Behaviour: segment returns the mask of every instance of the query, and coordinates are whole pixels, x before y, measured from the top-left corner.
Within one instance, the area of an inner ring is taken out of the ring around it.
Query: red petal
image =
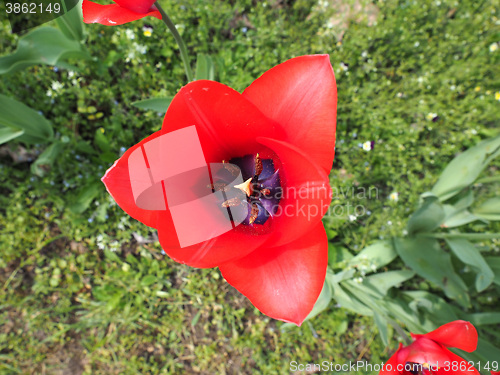
[[[408,362],[419,364],[428,364],[432,366],[437,366],[439,370],[431,372],[438,375],[450,374],[450,373],[462,375],[470,374],[479,375],[479,373],[472,367],[464,359],[453,353],[440,344],[435,341],[431,340],[423,335],[419,335],[412,344],[400,350],[398,356],[399,363],[404,364]],[[454,364],[457,366],[452,368]],[[462,363],[462,368],[459,367]]]
[[[401,372],[397,371],[397,366],[400,362],[398,360],[399,353],[402,347],[402,346],[401,342],[397,350],[384,365],[383,369],[379,372],[379,375],[394,375],[401,374]]]
[[[221,192],[211,193],[209,172],[193,126],[175,131],[168,133],[159,131],[128,150],[105,174],[103,181],[116,202],[132,217],[158,229],[160,242],[167,254],[179,262],[198,267],[213,267],[224,262],[245,256],[263,243],[270,237],[272,223],[270,219],[266,225],[256,227],[241,225],[234,228],[226,209],[222,208],[221,204],[225,199]],[[232,217],[236,221],[238,212],[231,209]],[[210,168],[213,174],[215,166],[211,163]]]
[[[479,371],[472,365],[472,362],[467,361],[454,353],[446,349],[442,350],[446,351],[448,356],[447,363],[443,363],[438,370],[439,371],[433,372],[437,375],[447,375],[451,374],[458,375],[480,375]]]
[[[147,16],[152,16],[161,19],[161,15],[158,10],[151,10],[146,13],[138,13],[115,4],[103,5],[97,4],[88,0],[83,0],[82,7],[84,22],[87,23],[97,23],[110,26],[120,25],[143,18]]]
[[[245,225],[240,225],[234,229],[209,240],[193,245],[181,248],[179,243],[178,236],[171,216],[168,211],[159,223],[158,230],[159,241],[161,246],[168,255],[177,262],[200,268],[209,268],[217,266],[222,263],[246,256],[269,239],[269,227],[273,224],[268,220],[265,225],[259,228],[263,233],[258,234],[252,227]],[[213,216],[209,219],[213,220]]]
[[[400,351],[398,358],[400,363],[404,363],[409,362],[421,364],[427,363],[431,365],[436,365],[442,366],[445,361],[449,360],[449,351],[447,350],[441,345],[424,337],[420,337],[411,344]]]
[[[318,224],[304,236],[295,241],[284,246],[270,248],[263,246],[245,257],[219,266],[222,274],[229,283],[247,297],[263,313],[273,318],[300,325],[312,309],[322,289],[326,273],[327,261],[327,246],[328,240],[322,222]]]
[[[328,209],[331,199],[331,190],[328,177],[318,165],[299,149],[289,143],[267,138],[258,138],[259,142],[268,147],[278,155],[279,159],[275,161],[275,165],[279,170],[283,195],[276,213],[273,218],[274,224],[273,246],[280,246],[296,239],[307,233],[319,223]]]
[[[414,339],[422,336],[441,344],[446,347],[454,347],[469,352],[476,350],[478,339],[478,335],[476,329],[470,322],[459,320],[443,325],[437,329],[424,335],[413,335]]]
[[[130,10],[137,13],[143,13],[143,14],[148,12],[155,2],[155,0],[140,1],[136,0],[112,0],[117,4],[122,7]]]
[[[156,227],[158,218],[162,211],[155,211],[142,209],[138,207],[132,191],[132,187],[130,179],[129,164],[129,158],[131,154],[145,143],[150,141],[162,135],[161,130],[144,139],[140,142],[126,151],[105,174],[102,179],[108,191],[119,206],[132,217],[151,227]]]
[[[198,133],[207,162],[214,162],[218,163],[231,158],[255,153],[261,147],[256,141],[256,137],[261,136],[278,137],[282,134],[277,134],[275,123],[268,119],[251,103],[244,98],[239,93],[225,85],[213,81],[199,80],[188,84],[175,96],[165,116],[162,129],[167,132],[195,125]]]
[[[334,156],[337,98],[337,92],[335,79],[328,55],[312,55],[298,57],[287,61],[269,70],[256,80],[243,92],[243,96],[256,105],[264,115],[278,123],[286,133],[284,140],[296,146],[312,157],[317,164],[328,174],[331,169]]]

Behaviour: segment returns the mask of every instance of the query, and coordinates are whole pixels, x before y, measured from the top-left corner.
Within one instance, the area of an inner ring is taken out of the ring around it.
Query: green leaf
[[[312,310],[308,315],[305,320],[307,320],[311,319],[326,309],[329,305],[332,299],[332,292],[328,279],[325,279],[324,285],[322,290]]]
[[[137,101],[132,103],[132,105],[138,108],[146,110],[152,110],[161,113],[166,113],[167,110],[173,98],[171,97],[165,97],[163,98],[153,98]]]
[[[392,312],[385,300],[382,297],[378,291],[374,293],[374,289],[372,287],[368,287],[363,283],[359,283],[349,280],[343,283],[342,283],[349,292],[354,295],[366,305],[372,311],[376,325],[377,325],[381,338],[385,345],[387,345],[389,336],[387,324],[390,319],[388,314]]]
[[[494,273],[494,278],[493,282],[498,285],[500,286],[500,257],[498,256],[492,256],[488,257],[485,257],[485,260]]]
[[[353,256],[347,248],[341,246],[337,246],[329,242],[328,245],[328,255],[329,265],[333,268],[345,268],[346,262],[353,258]]]
[[[489,366],[492,366],[491,362],[493,361],[497,361],[497,365],[500,357],[500,349],[493,345],[487,340],[483,338],[479,338],[478,343],[477,350],[473,353],[481,355],[485,360],[490,362]]]
[[[108,249],[104,249],[104,251],[103,251],[106,258],[114,262],[121,263],[122,263],[122,261],[120,257],[114,252],[113,252]]]
[[[62,16],[55,18],[58,26],[66,37],[72,40],[80,42],[84,39],[84,27],[82,11],[82,2],[81,0],[68,12],[67,12]],[[64,1],[60,4],[64,5]]]
[[[64,144],[58,141],[50,145],[37,159],[31,166],[32,173],[41,177],[45,174],[47,170],[51,168],[55,161],[58,156],[64,147]]]
[[[458,193],[464,188],[472,184],[478,177],[487,164],[498,154],[497,151],[500,147],[500,134],[499,136],[483,141],[477,145],[467,150],[453,159],[447,166],[432,189],[432,194],[438,196],[441,201],[447,200]]]
[[[453,206],[454,206],[456,210],[463,210],[471,206],[474,201],[474,197],[473,190],[470,189],[464,193],[458,196],[459,198]]]
[[[435,327],[431,321],[427,319],[420,319],[418,322],[416,318],[417,310],[415,309],[410,309],[410,305],[415,301],[408,302],[408,298],[401,294],[400,294],[396,300],[395,298],[389,299],[385,299],[379,302],[384,308],[387,312],[393,316],[399,321],[403,322],[406,327],[412,332],[427,332],[433,330]],[[415,303],[416,305],[419,303]]]
[[[88,184],[81,189],[80,193],[77,197],[75,202],[68,207],[70,211],[76,214],[80,214],[87,210],[90,205],[100,192],[103,188],[102,182],[93,182]]]
[[[385,296],[390,288],[394,287],[413,277],[415,274],[415,272],[410,270],[396,270],[376,274],[366,277],[363,281],[363,283],[378,291],[382,296]]]
[[[214,64],[212,59],[209,55],[200,53],[197,56],[195,80],[215,80],[215,69]]]
[[[500,220],[500,197],[494,197],[487,200],[477,208],[473,209],[473,214],[483,219],[487,220],[496,221]]]
[[[148,286],[156,282],[157,280],[156,276],[152,275],[147,275],[141,280],[141,284],[144,286]]]
[[[410,297],[413,301],[409,304],[417,313],[417,308],[419,307],[427,310],[425,316],[428,316],[432,322],[432,328],[427,331],[437,328],[438,326],[451,321],[459,319],[456,311],[462,311],[443,299],[429,292],[419,290],[417,291],[406,291],[401,294]]]
[[[1,94],[0,95],[0,126],[21,130],[25,133],[17,137],[17,140],[27,143],[44,143],[52,139],[53,135],[52,124],[35,110],[18,101]]]
[[[386,319],[382,317],[382,315],[376,312],[374,312],[374,319],[380,334],[381,339],[383,343],[386,348],[389,344],[388,333],[387,323]]]
[[[471,213],[471,212],[465,209],[461,210],[456,210],[454,206],[448,205],[444,205],[443,207],[446,214],[446,217],[442,225],[446,228],[452,228],[464,225],[474,221],[479,220],[479,218]]]
[[[464,282],[455,272],[452,265],[450,255],[443,250],[436,239],[421,237],[404,239],[400,238],[394,238],[394,245],[399,255],[405,263],[408,266],[414,270],[421,276],[427,279],[442,288],[449,298],[457,300],[462,306],[469,306],[469,297],[467,293],[467,288]]]
[[[24,134],[24,130],[12,127],[1,127],[0,130],[0,144],[6,143],[7,142],[18,137],[19,137]]]
[[[191,322],[191,326],[194,327],[195,327],[198,322],[200,317],[201,317],[201,314],[202,310],[199,310],[194,317]]]
[[[94,142],[99,148],[102,152],[109,152],[111,148],[108,138],[106,137],[104,128],[100,127],[102,128],[96,129],[96,131],[94,137]]]
[[[474,325],[493,325],[500,324],[500,313],[498,312],[486,312],[482,313],[474,313],[467,315],[467,320],[471,322]]]
[[[331,283],[332,291],[332,295],[333,297],[341,307],[346,308],[358,314],[369,316],[373,316],[373,311],[364,304],[353,295],[349,292],[345,291],[341,285],[336,283]]]
[[[453,232],[449,233],[423,233],[419,235],[422,237],[427,237],[443,239],[450,238],[461,238],[471,240],[484,240],[495,239],[500,238],[500,233],[468,233]]]
[[[456,256],[464,263],[468,265],[477,273],[475,286],[478,292],[485,290],[492,282],[494,278],[494,273],[488,265],[477,248],[471,243],[465,239],[446,239],[447,244]]]
[[[346,269],[344,270],[339,272],[335,274],[331,273],[327,273],[327,277],[331,283],[339,283],[342,281],[347,280],[353,277],[357,270],[353,269]]]
[[[451,204],[443,205],[443,208],[445,212],[445,219],[442,227],[451,228],[461,226],[477,220],[479,220],[479,218],[472,214],[467,209],[474,201],[474,196],[472,190],[468,190],[465,194],[452,205]]]
[[[422,232],[429,232],[439,227],[442,223],[445,217],[444,210],[437,197],[433,196],[429,196],[424,199],[422,204],[417,211],[413,213],[408,222],[407,228],[410,235]]]
[[[355,266],[367,273],[373,271],[390,263],[397,257],[397,253],[391,244],[385,241],[379,241],[368,246],[361,251],[354,257],[349,261],[349,266]]]
[[[85,47],[78,42],[67,38],[60,29],[49,27],[41,27],[33,30],[19,39],[18,48],[14,53],[0,58],[0,74],[11,73],[33,65],[44,64],[65,66],[64,61],[71,58],[82,60],[83,59],[91,59]]]

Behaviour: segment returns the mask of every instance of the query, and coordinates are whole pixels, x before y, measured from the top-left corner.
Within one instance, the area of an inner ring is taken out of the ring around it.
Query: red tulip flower
[[[168,255],[178,262],[201,268],[218,267],[226,280],[249,299],[259,310],[271,317],[300,325],[311,310],[322,289],[327,269],[327,237],[321,221],[330,203],[331,193],[328,176],[334,156],[336,113],[336,83],[328,55],[312,55],[291,59],[266,72],[241,94],[220,83],[203,80],[191,82],[180,90],[171,103],[165,116],[162,129],[131,148],[108,170],[102,180],[119,206],[134,218],[149,226],[157,229],[161,246]]]
[[[162,19],[160,12],[153,5],[156,0],[148,0],[144,1],[136,0],[114,0],[114,4],[104,5],[98,4],[88,0],[83,0],[82,7],[84,22],[87,23],[98,23],[109,26],[119,25],[137,20],[147,16],[151,16]]]
[[[412,333],[413,343],[405,347],[401,344],[396,352],[388,361],[379,375],[391,374],[410,375],[420,374],[423,375],[439,375],[443,374],[466,375],[474,374],[479,375],[479,372],[467,361],[447,349],[449,347],[458,348],[467,352],[471,352],[477,349],[478,335],[474,326],[469,322],[458,320],[446,324],[431,332],[421,335]]]

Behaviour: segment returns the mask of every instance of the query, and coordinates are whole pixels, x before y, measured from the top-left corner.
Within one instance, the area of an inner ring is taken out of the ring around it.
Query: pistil
[[[244,182],[233,187],[239,189],[245,193],[247,197],[250,197],[251,196],[253,192],[252,181],[253,177],[249,178]]]
[[[261,159],[260,155],[258,154],[234,158],[228,161],[223,160],[223,172],[219,172],[218,176],[211,186],[214,191],[223,191],[229,195],[221,204],[222,208],[239,207],[239,209],[248,210],[246,218],[242,223],[245,225],[252,225],[263,224],[276,213],[277,207],[281,198],[281,193],[280,178],[278,170],[275,170],[272,159]],[[239,199],[230,192],[233,188],[237,189],[245,193],[245,199],[240,195]],[[231,185],[231,181],[240,174],[245,182],[235,185]]]

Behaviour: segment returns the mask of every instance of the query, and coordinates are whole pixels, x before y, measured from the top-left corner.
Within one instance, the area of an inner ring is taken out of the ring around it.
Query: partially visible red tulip
[[[160,244],[166,253],[176,261],[200,268],[219,267],[224,278],[248,298],[261,311],[271,317],[300,325],[312,309],[322,289],[326,273],[328,241],[321,220],[332,198],[328,175],[334,158],[336,111],[336,83],[328,55],[298,56],[267,71],[241,94],[220,83],[203,80],[192,82],[182,88],[172,101],[165,116],[162,129],[131,148],[108,170],[102,180],[119,206],[135,219],[158,230]]]
[[[491,371],[491,375],[500,375],[500,371]]]
[[[401,344],[396,352],[388,361],[378,375],[387,375],[391,374],[406,375],[439,375],[443,374],[466,375],[480,375],[478,371],[467,361],[447,349],[447,347],[457,348],[469,352],[476,350],[478,339],[478,335],[474,326],[469,322],[458,320],[446,324],[433,331],[423,335],[417,334],[412,334],[413,343],[405,347]]]
[[[152,16],[162,20],[160,12],[153,5],[156,0],[114,0],[115,4],[101,5],[88,0],[83,0],[82,8],[84,21],[86,23],[97,23],[109,26],[119,25],[140,19],[148,16]]]

